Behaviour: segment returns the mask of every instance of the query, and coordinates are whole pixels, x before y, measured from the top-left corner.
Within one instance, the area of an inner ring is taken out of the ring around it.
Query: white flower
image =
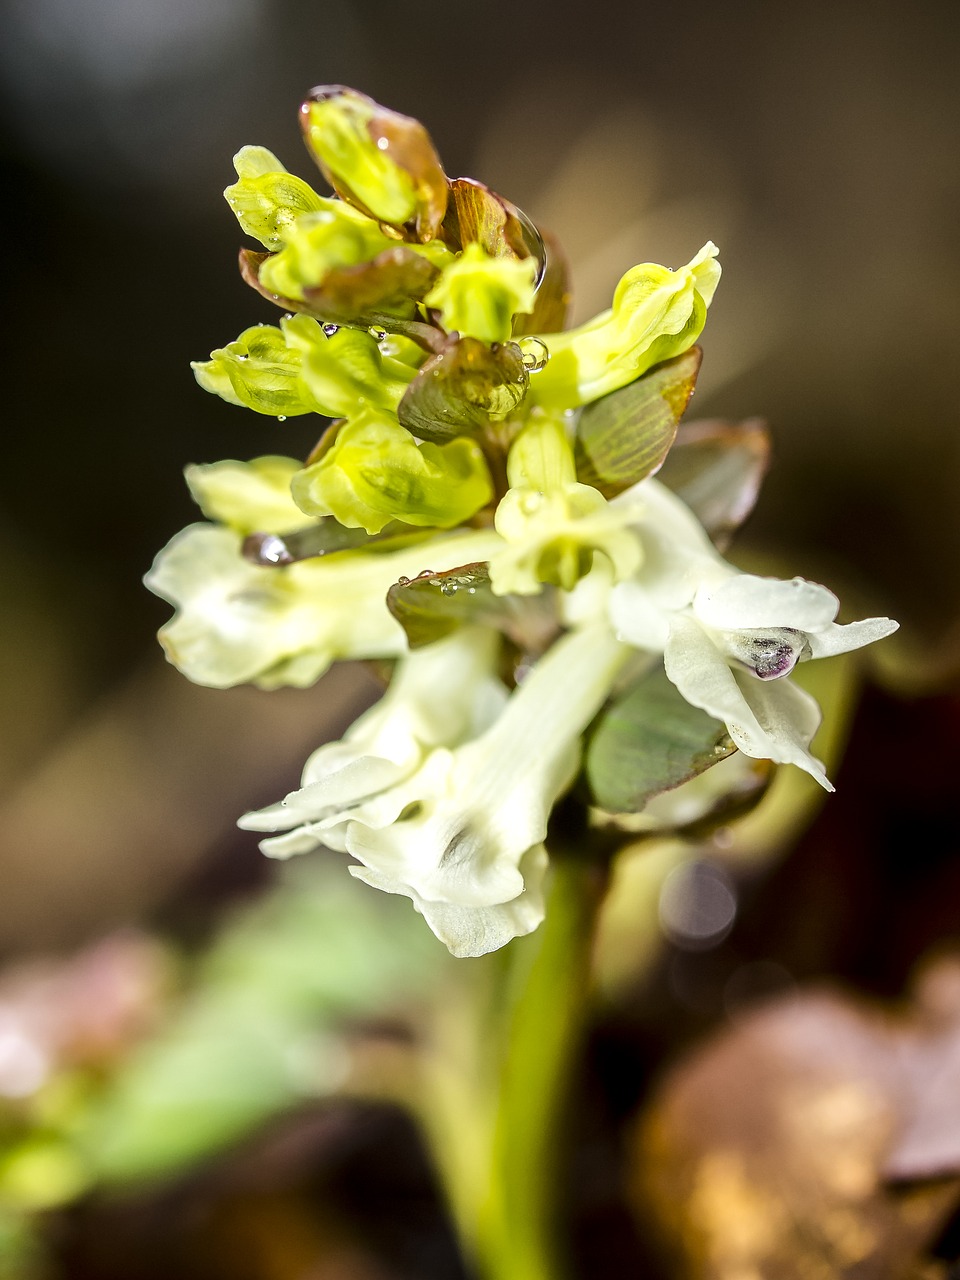
[[[499,648],[499,633],[485,628],[463,627],[447,638],[401,656],[385,695],[352,725],[340,741],[324,744],[307,759],[300,788],[278,803],[240,818],[239,825],[246,830],[286,833],[261,842],[260,849],[269,856],[282,858],[311,851],[323,843],[324,823],[347,819],[354,807],[407,778],[419,767],[428,751],[439,746],[453,747],[485,730],[494,720],[508,697],[506,688],[493,671]]]
[[[573,780],[580,762],[580,735],[604,701],[627,652],[604,624],[594,624],[563,636],[539,661],[512,695],[492,727],[454,750],[444,747],[431,751],[414,774],[343,815],[333,815],[318,824],[326,844],[350,852],[363,866],[350,867],[353,874],[380,889],[409,896],[431,928],[456,956],[478,956],[534,929],[542,918],[543,842],[552,805]]]
[[[800,766],[831,791],[821,763],[807,750],[820,722],[820,709],[809,695],[786,679],[799,660],[846,652],[890,635],[899,625],[886,617],[869,619],[843,626],[834,622],[840,603],[828,589],[800,578],[785,581],[740,573],[718,556],[688,508],[654,480],[647,480],[630,491],[634,498],[643,492],[648,514],[636,527],[645,549],[642,570],[635,578],[612,587],[609,598],[610,619],[619,636],[643,649],[663,650],[666,674],[688,701],[724,722],[736,745],[747,755]]]
[[[183,530],[159,554],[144,583],[154,592],[178,607],[178,614],[159,633],[169,659],[196,683],[223,689],[250,680],[265,688],[313,683],[336,658],[398,657],[406,648],[405,634],[385,605],[387,590],[402,576],[412,578],[425,569],[438,572],[488,557],[500,541],[493,532],[456,533],[387,553],[345,551],[280,567],[263,567],[249,563],[241,554],[242,536],[225,527],[200,523]]]

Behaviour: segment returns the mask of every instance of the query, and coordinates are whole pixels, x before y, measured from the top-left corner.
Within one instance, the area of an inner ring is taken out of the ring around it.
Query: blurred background
[[[599,1027],[585,1087],[595,1101],[580,1156],[604,1169],[609,1199],[577,1212],[583,1257],[602,1234],[627,1274],[637,1245],[615,1153],[652,1072],[695,1035],[724,1022],[729,978],[745,964],[767,964],[772,989],[826,974],[874,996],[902,998],[915,965],[960,937],[955,759],[960,661],[960,439],[957,389],[959,20],[955,4],[809,0],[805,5],[608,3],[425,8],[346,0],[3,0],[1,161],[4,169],[4,453],[0,477],[0,956],[12,967],[0,1008],[0,1093],[30,1096],[3,1017],[60,956],[124,986],[136,1039],[178,982],[179,967],[239,911],[276,892],[276,875],[234,818],[294,786],[307,751],[344,728],[378,690],[362,668],[340,668],[311,691],[198,690],[166,666],[153,635],[170,611],[139,584],[156,551],[195,514],[181,477],[184,464],[276,452],[303,456],[314,443],[301,418],[282,425],[227,405],[197,389],[188,365],[273,313],[235,272],[241,234],[221,195],[242,144],[269,146],[292,171],[314,180],[298,131],[297,104],[314,83],[345,83],[425,122],[450,174],[480,177],[561,237],[572,263],[577,321],[606,306],[619,275],[639,260],[683,264],[709,238],[719,243],[725,275],[708,323],[693,417],[768,418],[775,466],[734,554],[836,588],[850,617],[880,612],[903,620],[856,714],[846,699],[852,743],[834,800],[799,843],[779,830],[778,857],[749,873],[737,923],[673,962],[668,928],[657,974],[633,983],[632,932],[616,934],[607,1021]],[[227,1239],[239,1204],[256,1200],[262,1239],[297,1239],[284,1255],[228,1252],[212,1227],[194,1273],[179,1254],[156,1261],[157,1275],[316,1277],[460,1274],[426,1165],[399,1112],[320,1113],[287,1134],[270,1133],[273,1184],[249,1152],[210,1213]],[[94,1244],[105,1210],[78,1210],[33,1257],[38,1276],[113,1276]],[[123,1278],[153,1275],[135,1242],[161,1238],[191,1197],[183,1187],[110,1220],[115,1240],[130,1239]],[[357,1211],[351,1176],[382,1197],[381,1240],[373,1255],[355,1254],[341,1223]],[[312,916],[298,962],[311,969]],[[689,1274],[725,1276],[723,1257]],[[125,1044],[125,1012],[106,1040]],[[420,1205],[420,1236],[401,1211]],[[22,1243],[10,1274],[28,1275]]]

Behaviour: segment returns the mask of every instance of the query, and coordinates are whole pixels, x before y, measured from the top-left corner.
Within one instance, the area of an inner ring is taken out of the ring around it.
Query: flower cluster
[[[312,414],[329,421],[306,461],[273,456],[187,468],[187,483],[208,521],[186,528],[159,556],[146,583],[178,609],[160,635],[169,657],[193,680],[220,688],[251,680],[265,688],[312,683],[338,658],[395,659],[389,690],[345,735],[309,757],[299,790],[240,824],[266,834],[262,851],[281,858],[324,846],[350,853],[355,877],[408,898],[456,955],[480,955],[536,928],[542,917],[547,827],[552,808],[582,770],[585,734],[602,731],[629,760],[651,728],[670,744],[671,770],[654,786],[633,778],[620,802],[587,770],[597,807],[637,810],[659,789],[684,783],[736,747],[747,756],[798,765],[830,788],[810,748],[820,710],[789,678],[796,662],[859,647],[896,629],[887,618],[837,625],[838,600],[822,586],[741,574],[722,558],[713,542],[745,515],[764,466],[761,428],[679,427],[700,367],[696,345],[720,276],[716,246],[707,244],[678,270],[642,263],[622,277],[608,310],[580,328],[563,330],[569,291],[560,250],[511,203],[472,179],[447,179],[424,127],[348,89],[315,90],[301,108],[305,142],[336,194],[322,197],[263,148],[246,146],[235,158],[238,180],[224,192],[244,231],[264,247],[240,252],[243,278],[285,313],[277,325],[258,324],[193,368],[206,391],[278,420]],[[611,701],[627,696],[632,713],[611,721]]]

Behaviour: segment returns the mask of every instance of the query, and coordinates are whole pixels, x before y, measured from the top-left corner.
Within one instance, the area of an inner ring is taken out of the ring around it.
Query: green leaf
[[[529,380],[520,348],[514,343],[488,345],[476,338],[464,337],[446,346],[443,351],[427,360],[402,397],[397,410],[400,423],[413,434],[424,440],[441,443],[461,435],[481,435],[490,421],[502,420],[515,410],[524,398]]]
[[[630,690],[601,713],[588,739],[585,756],[585,773],[595,804],[610,812],[637,812],[653,797],[700,774],[736,750],[722,723],[687,702],[666,676],[661,664],[642,677]]]
[[[661,466],[676,436],[678,424],[693,393],[702,357],[701,348],[694,347],[683,354],[654,368],[637,380],[584,407],[578,421],[575,444],[578,480],[596,488],[606,497],[613,497],[654,472]]]
[[[389,589],[387,607],[404,629],[411,649],[423,647],[450,634],[460,626],[468,623],[484,625],[502,631],[523,653],[539,653],[545,649],[557,631],[552,592],[546,590],[534,598],[508,595],[495,596],[492,591],[487,563],[471,563],[442,573],[424,572],[410,580],[401,579]]]
[[[674,444],[657,477],[691,508],[715,541],[722,546],[752,511],[770,461],[770,440],[766,423],[762,419],[754,418],[735,424],[714,420],[685,423],[680,427]]]

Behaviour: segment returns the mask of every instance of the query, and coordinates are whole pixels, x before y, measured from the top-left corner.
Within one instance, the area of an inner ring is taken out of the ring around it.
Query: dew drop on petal
[[[284,540],[276,534],[264,533],[252,533],[245,538],[242,547],[242,556],[255,565],[266,566],[274,566],[292,563],[295,558],[291,553]]]
[[[332,323],[327,323],[322,326],[323,332],[327,338],[334,336],[338,331],[340,326]]]
[[[402,574],[397,580],[397,585],[401,586],[405,586],[409,584],[410,578]]]
[[[387,336],[387,332],[383,328],[376,326],[372,326],[369,330],[370,335],[379,343],[383,341]]]
[[[285,422],[287,419],[287,415],[277,415],[277,422]]]
[[[446,596],[453,596],[458,591],[458,586],[455,581],[445,580],[440,583],[440,591]]]
[[[522,353],[522,362],[526,370],[530,373],[540,372],[546,365],[550,358],[550,353],[546,344],[540,339],[536,337],[524,337],[519,340],[518,344]]]

